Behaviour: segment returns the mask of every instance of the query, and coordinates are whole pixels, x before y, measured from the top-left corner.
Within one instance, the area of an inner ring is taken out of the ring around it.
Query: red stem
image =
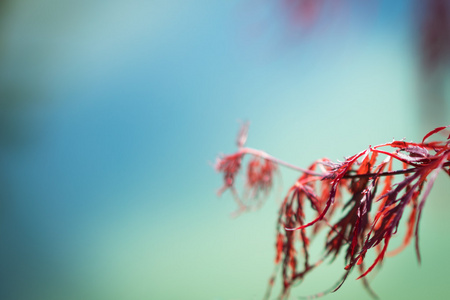
[[[240,149],[240,152],[244,154],[250,154],[271,161],[275,163],[300,172],[315,176],[319,176],[324,177],[326,174],[316,172],[296,166],[274,157],[263,151],[251,148],[246,147]],[[376,173],[356,174],[352,175],[348,174],[343,176],[343,178],[360,178],[376,176],[378,177],[385,176],[389,176],[403,174],[411,173],[421,168],[420,166],[412,168],[406,169],[393,171],[389,171],[380,173]],[[450,166],[450,161],[448,161],[441,166],[443,167]],[[379,146],[375,146],[374,148],[379,147]],[[377,151],[380,152],[385,152],[383,151]],[[381,146],[385,145],[380,145]]]

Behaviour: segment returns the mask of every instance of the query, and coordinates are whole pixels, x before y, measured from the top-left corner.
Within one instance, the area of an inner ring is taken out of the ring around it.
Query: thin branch
[[[378,177],[395,175],[411,173],[415,172],[421,168],[422,167],[414,167],[416,168],[411,168],[402,170],[390,171],[379,173],[367,173],[363,174],[347,175],[343,176],[343,178],[361,178],[377,176]],[[450,166],[450,160],[442,165],[442,167]]]
[[[288,168],[305,173],[310,175],[317,176],[323,176],[324,174],[317,173],[313,171],[299,167],[276,158],[263,151],[251,148],[246,147],[244,148],[240,148],[239,152],[245,154],[251,154],[273,162],[277,164],[282,165]]]
[[[319,173],[306,169],[296,166],[274,157],[263,151],[247,147],[243,147],[238,151],[244,154],[250,154],[264,159],[269,160],[277,164],[282,165],[293,170],[299,171],[310,175],[323,177],[328,174],[324,173]],[[342,177],[344,178],[363,178],[376,176],[378,177],[395,175],[411,173],[415,172],[422,167],[414,167],[414,168],[392,171],[383,172],[379,173],[375,173],[357,174],[351,175],[349,174]],[[442,167],[450,166],[450,162],[445,162]]]

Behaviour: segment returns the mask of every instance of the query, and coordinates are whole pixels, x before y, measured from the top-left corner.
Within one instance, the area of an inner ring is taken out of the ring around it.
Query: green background
[[[280,199],[299,174],[282,169],[282,180],[277,180],[274,192],[261,210],[232,219],[229,214],[236,208],[228,192],[218,199],[216,192],[221,185],[221,176],[212,168],[217,154],[235,152],[234,143],[240,120],[251,121],[248,144],[299,166],[306,166],[320,157],[340,160],[369,146],[403,138],[416,141],[434,127],[447,125],[448,107],[432,107],[438,114],[424,116],[424,107],[434,106],[423,93],[417,44],[417,14],[412,1],[343,1],[336,11],[327,8],[313,24],[293,28],[286,20],[286,13],[277,1],[142,1],[99,1],[10,0],[2,2],[0,29],[1,123],[0,300],[143,299],[253,300],[262,298],[273,267],[275,222]],[[422,266],[418,265],[412,246],[399,255],[385,260],[382,268],[371,282],[381,299],[447,299],[449,278],[448,177],[440,174],[422,216],[421,239]],[[324,265],[293,292],[292,296],[313,294],[333,285],[342,272],[343,262],[338,260],[332,265]],[[355,279],[355,272],[337,293],[329,295],[324,299],[369,299],[368,295]]]

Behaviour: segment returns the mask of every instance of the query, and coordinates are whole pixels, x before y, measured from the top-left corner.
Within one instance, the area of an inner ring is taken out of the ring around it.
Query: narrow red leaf
[[[444,126],[442,127],[438,127],[434,129],[425,135],[422,141],[422,143],[425,143],[425,140],[432,135],[443,130],[444,129],[448,127],[449,126]],[[450,136],[449,137],[450,139]]]

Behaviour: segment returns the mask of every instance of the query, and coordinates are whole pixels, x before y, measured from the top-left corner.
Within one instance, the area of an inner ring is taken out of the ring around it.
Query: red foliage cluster
[[[450,6],[448,0],[427,0],[422,3],[423,8],[423,19],[421,23],[421,29],[420,34],[422,57],[422,62],[426,71],[435,71],[439,66],[448,61],[450,50]]]
[[[390,240],[396,233],[404,213],[408,213],[407,228],[402,245],[389,253],[396,254],[409,244],[415,235],[415,246],[419,263],[420,257],[418,242],[419,222],[425,202],[439,171],[443,170],[450,176],[450,136],[444,141],[426,141],[432,136],[446,128],[441,126],[428,133],[420,143],[397,141],[371,147],[347,158],[342,162],[334,163],[327,159],[322,159],[315,162],[307,169],[298,168],[275,158],[261,151],[240,146],[238,152],[220,159],[216,169],[224,173],[224,189],[231,188],[235,193],[234,178],[239,170],[242,157],[247,153],[254,157],[248,164],[247,187],[256,191],[250,195],[255,196],[259,190],[267,193],[272,184],[272,175],[278,164],[299,170],[303,173],[290,189],[280,208],[277,227],[275,264],[281,266],[282,288],[280,299],[287,298],[293,285],[303,280],[306,275],[328,258],[334,259],[344,252],[346,265],[342,279],[329,292],[338,290],[355,266],[359,270],[363,283],[370,293],[375,296],[365,280],[365,276],[381,263],[386,254]],[[316,261],[312,262],[309,254],[310,242],[321,230],[327,228],[323,257]],[[316,215],[314,219],[308,222],[305,214],[307,204]],[[371,250],[375,250],[375,257],[366,268],[366,256]],[[271,287],[277,277],[276,273],[270,280],[269,297]],[[393,172],[393,162],[402,166]],[[338,218],[333,218],[339,210],[341,214]],[[394,183],[394,176],[401,177]],[[381,154],[385,158],[380,161]],[[319,167],[321,172],[316,172]]]
[[[237,211],[233,213],[234,217],[253,208],[259,208],[272,188],[273,176],[277,169],[277,164],[271,160],[266,158],[257,151],[248,151],[251,149],[243,148],[247,137],[248,123],[245,123],[242,127],[238,135],[237,144],[239,151],[234,154],[224,156],[218,158],[215,166],[216,170],[223,173],[224,185],[218,192],[219,195],[229,189],[239,207]],[[235,178],[237,174],[241,169],[242,161],[245,155],[251,156],[247,166],[247,181],[244,190],[244,194],[240,196],[235,187]],[[260,193],[264,193],[261,198]]]
[[[283,7],[287,17],[291,25],[296,26],[300,25],[305,26],[310,25],[315,22],[322,8],[323,4],[323,0],[284,0],[279,3],[284,6]]]

